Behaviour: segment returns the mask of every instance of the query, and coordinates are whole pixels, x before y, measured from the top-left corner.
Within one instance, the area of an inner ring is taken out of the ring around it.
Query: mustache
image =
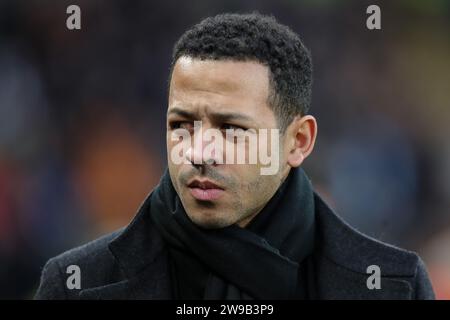
[[[204,166],[200,169],[194,168],[190,168],[190,169],[180,173],[179,178],[180,182],[185,185],[191,180],[196,177],[206,178],[218,183],[220,185],[225,187],[228,186],[232,186],[236,185],[235,181],[231,178],[223,175],[217,172],[213,167],[209,166]]]

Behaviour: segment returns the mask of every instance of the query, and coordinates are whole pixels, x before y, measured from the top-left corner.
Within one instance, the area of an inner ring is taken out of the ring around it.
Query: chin
[[[222,217],[215,215],[217,214],[205,213],[207,212],[201,213],[197,213],[193,215],[187,212],[187,214],[193,223],[200,227],[207,229],[217,229],[226,227],[231,225],[235,222],[231,221],[228,221]]]

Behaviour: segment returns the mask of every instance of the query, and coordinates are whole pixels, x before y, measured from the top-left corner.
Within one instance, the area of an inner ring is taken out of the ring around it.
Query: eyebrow
[[[241,113],[227,112],[209,112],[210,117],[215,121],[218,122],[225,122],[229,121],[236,120],[251,122],[253,123],[253,119],[250,117],[246,115]],[[168,115],[172,114],[176,114],[183,117],[190,119],[195,119],[196,117],[196,113],[191,112],[178,107],[173,107],[168,111]]]

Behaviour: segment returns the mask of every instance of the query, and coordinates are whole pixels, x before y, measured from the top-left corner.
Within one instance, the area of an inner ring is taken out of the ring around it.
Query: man
[[[423,262],[416,254],[376,241],[357,232],[336,216],[314,190],[301,165],[313,150],[317,132],[317,122],[308,112],[311,98],[312,68],[310,54],[296,34],[270,17],[254,14],[223,14],[204,20],[185,33],[175,44],[169,85],[167,123],[168,170],[157,187],[150,194],[129,226],[50,260],[44,268],[36,298],[41,299],[432,299],[434,295]],[[80,287],[67,287],[67,268],[74,265],[79,267],[81,278]],[[266,151],[270,148],[271,165],[275,164],[275,170],[265,171],[270,161],[262,161],[261,147]],[[269,141],[261,134],[268,131],[278,133]],[[233,152],[246,152],[241,162],[237,161]],[[203,130],[211,130],[210,138],[198,132]],[[265,143],[251,144],[252,137]],[[249,160],[255,153],[261,157],[255,161]]]

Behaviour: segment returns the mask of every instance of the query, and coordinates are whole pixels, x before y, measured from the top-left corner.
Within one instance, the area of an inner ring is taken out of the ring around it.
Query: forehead
[[[263,113],[265,108],[269,109],[267,103],[269,91],[269,68],[260,63],[253,61],[209,60],[202,60],[183,56],[178,59],[174,67],[170,84],[169,101],[169,107],[183,105],[183,107],[195,107],[206,106],[225,109],[238,109],[243,112],[250,113]]]

